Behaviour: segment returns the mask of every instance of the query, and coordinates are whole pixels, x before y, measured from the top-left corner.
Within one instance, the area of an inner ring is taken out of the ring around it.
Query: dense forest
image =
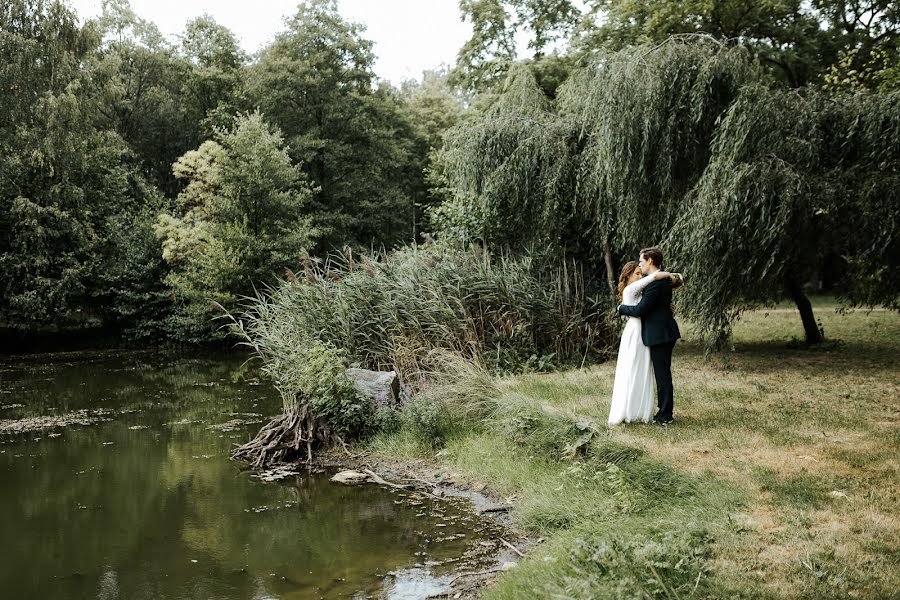
[[[105,1],[102,17],[82,22],[63,1],[11,0],[0,8],[0,326],[10,336],[104,328],[122,342],[205,342],[223,337],[219,316],[265,288],[292,281],[331,252],[351,257],[419,245],[535,257],[554,266],[573,260],[588,292],[609,305],[619,265],[647,245],[662,244],[672,267],[690,276],[680,306],[710,339],[723,340],[742,310],[790,296],[801,310],[808,342],[822,339],[806,298],[809,289],[832,289],[852,304],[900,308],[900,200],[900,8],[895,2],[694,0],[675,4],[609,0],[575,3],[568,0],[460,0],[461,13],[473,29],[453,68],[394,87],[375,76],[373,48],[362,27],[341,18],[335,0],[304,1],[267,46],[251,57],[242,50],[233,33],[205,15],[190,21],[175,42],[135,15],[126,0]],[[530,41],[527,57],[516,54],[515,38],[523,32]]]

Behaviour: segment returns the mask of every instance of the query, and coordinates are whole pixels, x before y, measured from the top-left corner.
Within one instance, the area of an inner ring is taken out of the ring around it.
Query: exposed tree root
[[[339,437],[331,432],[329,428],[318,422],[312,413],[308,401],[297,401],[291,411],[274,419],[262,427],[254,439],[234,449],[231,454],[232,459],[247,462],[254,468],[261,468],[274,463],[294,462],[298,460],[304,460],[308,463],[312,461],[313,451],[321,446],[336,442],[342,442]]]

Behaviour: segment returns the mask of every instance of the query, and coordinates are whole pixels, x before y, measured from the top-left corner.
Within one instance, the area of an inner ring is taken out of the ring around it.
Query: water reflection
[[[81,409],[105,408],[112,411],[112,421],[88,426],[69,426],[50,438],[45,431],[0,436],[0,530],[6,543],[0,547],[0,587],[9,598],[277,598],[282,599],[351,597],[420,598],[440,591],[449,578],[453,560],[478,547],[477,522],[460,509],[372,486],[351,488],[331,484],[325,474],[306,472],[275,482],[261,482],[226,459],[229,448],[254,432],[265,417],[279,411],[280,401],[269,387],[235,375],[244,357],[176,357],[143,353],[118,357],[94,354],[0,362],[0,397],[3,407],[0,419],[65,413]],[[238,419],[234,429],[211,427]]]
[[[429,569],[419,568],[403,569],[387,580],[382,596],[394,600],[415,600],[439,593],[445,589],[451,578],[450,576],[436,577]],[[354,596],[359,599],[366,598],[365,593]]]

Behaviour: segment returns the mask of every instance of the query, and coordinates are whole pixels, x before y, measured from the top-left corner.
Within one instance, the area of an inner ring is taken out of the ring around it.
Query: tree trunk
[[[604,242],[604,259],[608,283],[614,305],[618,305],[618,292],[614,267],[610,248],[608,242]]]
[[[799,310],[804,329],[807,344],[811,345],[820,343],[824,341],[822,333],[819,329],[815,320],[811,303],[807,296],[803,292],[802,287],[799,282],[794,279],[789,278],[787,282],[787,288],[789,293]]]

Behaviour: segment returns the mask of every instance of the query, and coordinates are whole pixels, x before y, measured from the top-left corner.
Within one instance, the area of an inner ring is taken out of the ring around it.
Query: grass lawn
[[[547,541],[534,547],[525,561],[486,590],[486,598],[614,598],[761,597],[784,598],[900,598],[900,314],[883,311],[837,311],[834,301],[823,297],[813,303],[829,344],[811,351],[792,341],[803,336],[798,313],[788,305],[746,314],[734,330],[734,351],[707,357],[687,324],[681,324],[687,338],[676,347],[673,363],[676,424],[663,428],[645,425],[605,426],[615,370],[612,362],[585,369],[499,379],[499,410],[488,426],[459,432],[447,439],[440,459],[461,479],[482,483],[512,501],[519,525]],[[415,454],[425,451],[401,433],[376,439],[372,446],[382,452]],[[585,421],[593,423],[595,434],[585,429]]]

